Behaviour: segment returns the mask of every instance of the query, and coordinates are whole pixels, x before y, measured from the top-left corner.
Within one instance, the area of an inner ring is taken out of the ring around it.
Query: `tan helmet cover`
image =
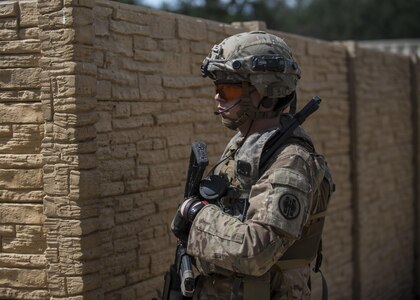
[[[296,90],[297,81],[300,77],[300,68],[293,58],[291,50],[283,40],[275,35],[260,31],[254,31],[237,34],[227,38],[219,44],[214,46],[209,54],[204,60],[201,68],[203,76],[208,76],[212,79],[218,81],[238,82],[245,81],[254,86],[262,97],[275,98],[280,98],[289,95]]]

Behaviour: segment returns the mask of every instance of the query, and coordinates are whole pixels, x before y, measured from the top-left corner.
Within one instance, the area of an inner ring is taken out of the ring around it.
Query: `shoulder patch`
[[[286,219],[291,220],[297,218],[297,216],[299,216],[301,208],[300,202],[299,201],[295,195],[288,193],[284,193],[279,200],[279,208],[280,212]]]

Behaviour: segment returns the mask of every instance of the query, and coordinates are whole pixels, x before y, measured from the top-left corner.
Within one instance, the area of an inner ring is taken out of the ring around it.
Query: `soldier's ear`
[[[264,97],[263,97],[260,103],[260,104],[263,108],[268,109],[273,107],[274,102],[272,98]]]

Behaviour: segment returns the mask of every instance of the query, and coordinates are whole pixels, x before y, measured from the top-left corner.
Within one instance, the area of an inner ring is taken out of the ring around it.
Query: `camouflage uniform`
[[[260,31],[231,36],[213,47],[201,66],[203,76],[211,78],[215,84],[240,84],[244,90],[238,103],[237,119],[222,117],[223,124],[228,128],[236,130],[250,120],[279,118],[279,125],[244,137],[240,132],[230,141],[213,175],[221,176],[230,186],[221,197],[207,205],[195,200],[186,200],[173,221],[188,220],[192,222],[188,238],[187,253],[195,258],[195,264],[200,273],[193,299],[308,299],[310,295],[310,262],[315,258],[324,221],[325,213],[332,189],[332,183],[324,158],[315,153],[311,140],[299,126],[285,145],[280,147],[265,166],[260,166],[260,158],[267,141],[284,127],[291,115],[282,113],[288,105],[292,114],[296,96],[295,90],[300,74],[300,69],[286,43],[279,37]],[[255,89],[260,97],[276,104],[272,108],[263,110],[252,103],[251,93]],[[187,205],[193,202],[200,209],[189,219]],[[179,229],[173,227],[173,231],[176,235]]]
[[[322,192],[319,187],[326,170],[322,157],[308,151],[301,142],[283,146],[260,177],[258,171],[259,158],[263,147],[268,138],[279,129],[274,128],[253,134],[241,145],[243,137],[239,132],[227,146],[223,158],[237,147],[241,146],[234,157],[216,169],[215,173],[226,177],[231,185],[230,190],[236,197],[224,197],[217,203],[208,205],[199,212],[194,221],[189,235],[187,252],[196,258],[196,265],[202,275],[199,278],[194,299],[230,299],[235,279],[238,275],[259,276],[271,271],[270,299],[310,299],[309,277],[310,273],[309,263],[303,264],[298,268],[278,270],[272,268],[292,244],[300,238],[305,227],[313,219],[309,218],[319,210],[317,199],[321,197],[320,192],[329,193],[329,186],[325,186]],[[294,133],[294,138],[311,145],[309,137],[304,133],[303,129],[299,128]],[[244,176],[243,171],[238,173],[238,161],[249,163],[252,167]],[[292,204],[287,207],[283,205],[292,198]],[[288,117],[283,115],[282,120]],[[243,206],[249,202],[249,206]]]

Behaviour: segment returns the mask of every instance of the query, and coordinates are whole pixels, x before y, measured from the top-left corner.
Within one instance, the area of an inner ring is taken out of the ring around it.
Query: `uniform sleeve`
[[[247,213],[246,221],[242,222],[236,218],[225,213],[218,207],[214,205],[208,205],[201,210],[194,220],[189,236],[187,252],[191,255],[222,268],[247,275],[260,276],[267,272],[273,265],[301,234],[302,229],[308,218],[312,195],[310,176],[311,172],[310,166],[301,155],[298,155],[298,149],[288,149],[292,152],[287,151],[280,156],[251,189],[249,201],[250,206]]]

